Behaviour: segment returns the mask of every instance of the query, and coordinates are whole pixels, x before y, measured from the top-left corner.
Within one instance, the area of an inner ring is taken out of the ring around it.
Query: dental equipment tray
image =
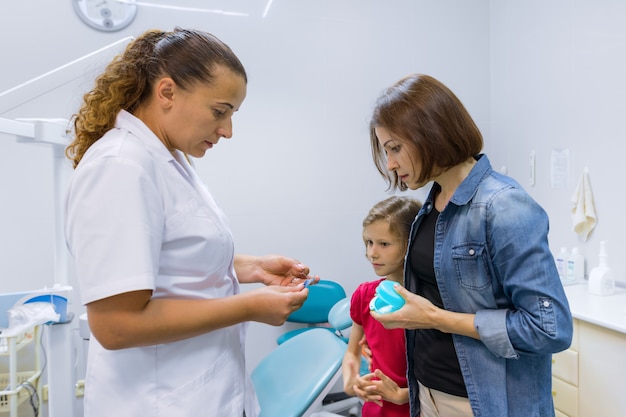
[[[40,394],[38,383],[41,375],[41,357],[40,336],[41,326],[37,325],[21,333],[9,336],[0,333],[0,364],[3,370],[8,369],[9,373],[0,373],[0,414],[9,413],[11,417],[18,416],[18,406],[27,400],[33,395],[32,390],[36,390]],[[29,370],[22,370],[18,371],[18,356],[22,351],[26,353],[30,350],[26,347],[30,345],[34,342],[34,356],[35,356],[33,369]]]

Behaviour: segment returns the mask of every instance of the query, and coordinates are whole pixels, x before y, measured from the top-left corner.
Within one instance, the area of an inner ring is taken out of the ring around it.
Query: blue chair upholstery
[[[346,297],[345,289],[337,282],[328,280],[320,280],[317,284],[309,286],[309,294],[307,299],[303,304],[301,308],[293,312],[287,319],[290,322],[314,324],[328,322],[328,314],[332,307],[340,300]]]
[[[344,298],[335,304],[330,311],[328,320],[330,325],[336,330],[336,334],[340,337],[347,343],[348,343],[349,338],[344,335],[342,331],[349,328],[354,324],[350,316],[350,298]],[[361,359],[360,375],[364,375],[370,372],[368,362],[363,356]]]
[[[347,298],[343,298],[334,305],[329,312],[328,317],[328,321],[331,327],[335,329],[340,332],[351,327],[353,323],[350,314],[350,300]]]
[[[328,328],[328,316],[331,309],[338,301],[346,298],[346,294],[344,289],[338,282],[327,280],[321,280],[316,284],[309,287],[309,294],[307,299],[303,304],[301,308],[293,312],[287,319],[288,322],[306,324],[307,326],[289,331],[281,335],[277,339],[277,344],[281,344],[292,337],[315,327],[322,327],[335,333],[335,328]]]
[[[251,375],[261,407],[260,417],[299,417],[308,416],[317,410],[321,409],[323,399],[341,375],[341,365],[347,346],[343,340],[332,333],[322,328],[313,328],[287,340],[267,355],[257,366],[253,371]]]

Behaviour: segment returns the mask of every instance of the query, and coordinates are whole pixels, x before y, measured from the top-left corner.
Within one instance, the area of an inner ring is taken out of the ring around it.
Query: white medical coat
[[[181,152],[174,157],[144,123],[123,110],[118,116],[115,127],[93,145],[85,154],[72,177],[66,200],[66,240],[75,262],[81,297],[84,304],[113,295],[136,290],[153,290],[153,298],[216,298],[230,296],[240,291],[233,264],[234,252],[232,236],[224,215]],[[84,401],[85,417],[135,417],[139,416],[196,417],[241,416],[244,409],[248,417],[258,416],[258,404],[244,361],[245,323],[173,343],[111,351],[103,348],[93,336],[90,341]]]

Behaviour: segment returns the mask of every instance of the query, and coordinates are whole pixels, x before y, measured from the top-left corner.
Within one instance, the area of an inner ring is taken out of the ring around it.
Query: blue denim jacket
[[[539,417],[554,416],[551,388],[551,354],[568,348],[572,338],[573,328],[571,312],[548,243],[548,215],[514,180],[494,171],[485,155],[479,155],[478,160],[467,178],[462,182],[437,220],[435,231],[434,270],[444,305],[447,310],[475,314],[474,325],[480,336],[480,340],[454,334],[453,339],[474,417]],[[418,389],[412,362],[416,331],[407,330],[407,352],[411,410],[411,416],[419,416]],[[424,214],[432,210],[435,193],[440,187],[435,183],[412,228],[409,251]],[[405,272],[405,286],[415,293],[411,271],[407,268]]]

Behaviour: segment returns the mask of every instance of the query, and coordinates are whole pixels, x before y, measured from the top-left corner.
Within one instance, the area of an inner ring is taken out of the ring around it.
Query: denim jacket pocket
[[[484,244],[471,242],[454,246],[452,249],[452,255],[458,280],[460,285],[468,289],[476,290],[480,290],[489,286],[491,282],[488,265],[485,259],[486,252]]]

